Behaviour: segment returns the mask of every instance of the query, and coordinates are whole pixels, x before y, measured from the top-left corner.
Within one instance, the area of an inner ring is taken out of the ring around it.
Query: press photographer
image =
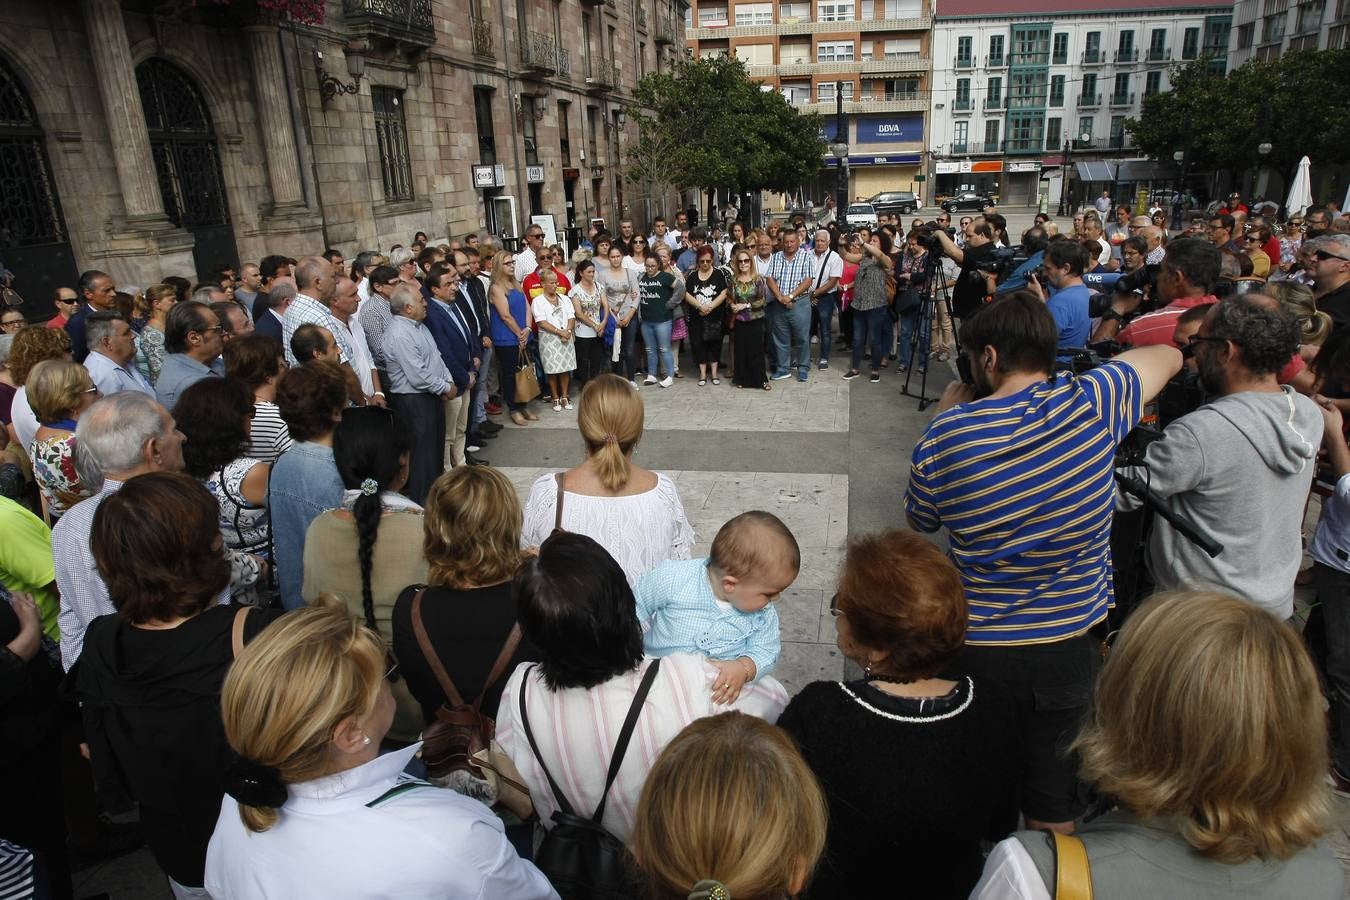
[[[1112,594],[1109,543],[1113,513],[1113,461],[1117,445],[1138,422],[1144,405],[1181,366],[1181,354],[1173,347],[1133,349],[1082,375],[1055,370],[1059,330],[1046,304],[1024,291],[996,299],[962,324],[960,339],[975,384],[950,383],[934,417],[915,447],[905,507],[911,526],[927,533],[947,528],[951,554],[965,585],[970,621],[966,647],[952,671],[1002,681],[1018,703],[1024,774],[1020,807],[1032,829],[1068,824],[1084,811],[1084,798],[1067,745],[1087,707],[1096,670],[1101,664],[1100,645],[1087,631],[1105,619]]]
[[[1300,528],[1323,428],[1323,417],[1313,401],[1278,382],[1277,374],[1298,350],[1301,330],[1296,317],[1270,297],[1252,295],[1227,298],[1213,306],[1188,343],[1209,402],[1168,425],[1144,453],[1144,466],[1130,470],[1165,507],[1192,523],[1200,533],[1219,541],[1225,550],[1213,559],[1161,519],[1155,520],[1146,555],[1148,568],[1159,590],[1210,585],[1236,594],[1284,619],[1292,616],[1294,581],[1302,556]],[[1119,506],[1131,509],[1133,500],[1122,495]]]
[[[1158,299],[1167,305],[1157,311],[1138,315],[1144,295],[1115,293],[1110,308],[1101,314],[1101,323],[1091,337],[1093,343],[1113,339],[1136,347],[1171,344],[1177,318],[1188,308],[1218,301],[1212,292],[1220,274],[1221,254],[1217,247],[1207,241],[1194,238],[1179,238],[1169,244],[1157,273],[1156,292]]]
[[[958,264],[959,269],[952,295],[954,314],[963,322],[979,308],[986,297],[995,291],[996,279],[993,271],[983,271],[993,257],[995,249],[993,228],[981,219],[973,219],[965,227],[965,248],[958,247],[946,230],[936,230],[933,236],[936,242],[929,250],[946,256]]]
[[[1033,226],[1023,233],[1019,256],[1025,258],[1010,273],[1006,278],[999,282],[995,294],[1002,295],[1028,286],[1030,277],[1041,266],[1045,253],[1048,237],[1044,229],[1039,226]]]
[[[1089,252],[1079,243],[1071,241],[1055,241],[1044,252],[1043,274],[1046,285],[1033,275],[1030,290],[1043,300],[1055,321],[1058,330],[1057,361],[1061,363],[1070,362],[1072,350],[1084,348],[1088,343],[1090,327],[1089,309],[1090,293],[1083,281],[1083,271],[1089,263]]]

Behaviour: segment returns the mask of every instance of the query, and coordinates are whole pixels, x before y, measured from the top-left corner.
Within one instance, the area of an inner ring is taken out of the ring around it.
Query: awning
[[[1109,182],[1115,180],[1115,165],[1107,161],[1095,160],[1079,161],[1075,163],[1076,170],[1079,180],[1085,182]]]
[[[852,167],[879,165],[916,165],[920,163],[922,156],[918,153],[905,153],[903,154],[849,154],[848,163]],[[824,163],[827,168],[834,168],[838,166],[838,160],[832,156],[824,157]]]
[[[1117,180],[1124,182],[1170,181],[1179,178],[1179,172],[1174,164],[1145,159],[1122,161],[1119,165],[1119,172]]]

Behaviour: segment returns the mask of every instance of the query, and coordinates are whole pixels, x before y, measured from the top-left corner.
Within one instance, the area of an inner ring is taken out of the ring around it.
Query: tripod
[[[960,340],[955,328],[955,318],[951,295],[942,271],[940,251],[930,249],[925,257],[923,274],[924,286],[918,311],[904,314],[915,316],[914,328],[910,336],[910,361],[901,394],[918,398],[918,410],[922,411],[937,400],[926,395],[927,374],[929,349],[934,322],[940,303],[953,325],[956,359],[960,359],[961,350]],[[916,366],[921,366],[919,391],[916,395],[910,392],[911,379]]]

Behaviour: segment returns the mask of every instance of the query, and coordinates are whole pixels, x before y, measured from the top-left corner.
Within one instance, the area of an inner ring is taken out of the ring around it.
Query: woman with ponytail
[[[399,493],[407,482],[410,451],[408,433],[390,409],[369,406],[346,409],[333,434],[334,460],[345,489],[342,508],[322,513],[311,522],[305,539],[303,596],[308,603],[323,592],[335,595],[374,632],[390,640],[392,609],[401,589],[410,582],[425,579],[427,568],[420,549],[423,509]],[[422,724],[419,707],[405,685],[397,682],[393,688],[399,711],[391,732],[396,739],[415,741]]]
[[[644,410],[642,398],[622,377],[605,374],[589,382],[582,393],[578,411],[578,423],[587,453],[584,462],[564,473],[543,475],[534,482],[525,508],[522,547],[537,547],[557,527],[589,536],[604,546],[622,567],[630,583],[668,559],[689,559],[695,539],[676,486],[667,476],[633,465],[632,455],[643,434]],[[561,516],[557,509],[562,498]]]
[[[378,755],[396,711],[384,641],[332,598],[323,594],[307,606],[287,614],[241,653],[226,679],[220,700],[225,736],[235,756],[224,772],[225,796],[206,855],[206,889],[215,900],[294,897],[507,898],[556,898],[556,894],[533,864],[521,860],[506,839],[499,819],[485,805],[401,775],[420,745]]]

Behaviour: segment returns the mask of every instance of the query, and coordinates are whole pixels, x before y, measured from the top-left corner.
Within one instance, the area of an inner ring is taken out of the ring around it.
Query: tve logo
[[[858,117],[857,122],[857,142],[861,144],[868,143],[921,143],[923,139],[923,118],[922,114],[881,117]]]

